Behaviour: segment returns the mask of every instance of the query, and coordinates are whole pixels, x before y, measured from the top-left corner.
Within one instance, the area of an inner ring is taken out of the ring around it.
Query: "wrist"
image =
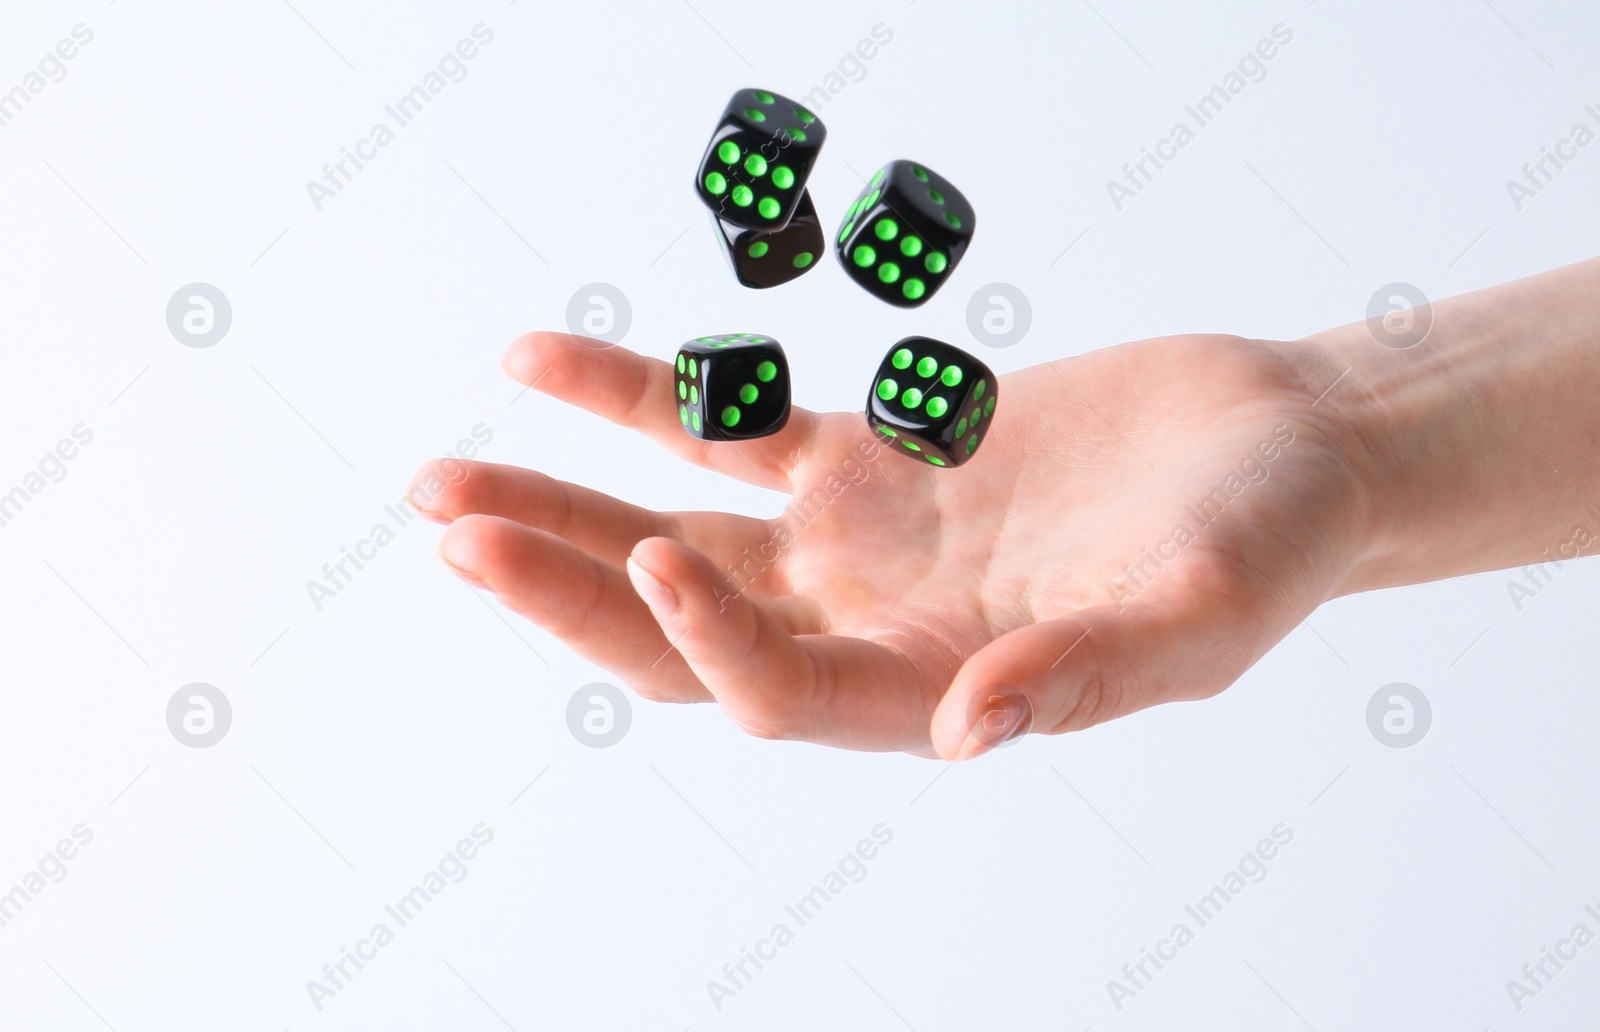
[[[1600,378],[1600,262],[1588,262],[1506,285],[1318,333],[1295,344],[1312,356],[1330,390],[1313,408],[1354,468],[1367,518],[1360,553],[1338,593],[1342,594],[1513,566],[1533,561],[1584,525],[1600,531],[1600,484],[1594,446],[1600,438],[1592,397]]]
[[[1319,396],[1311,411],[1322,431],[1336,444],[1352,472],[1356,495],[1352,510],[1361,514],[1358,552],[1335,596],[1410,582],[1405,570],[1419,537],[1428,533],[1430,488],[1417,473],[1419,465],[1439,459],[1457,437],[1471,437],[1470,428],[1455,424],[1460,414],[1453,411],[1436,354],[1417,353],[1424,344],[1398,348],[1409,338],[1393,335],[1398,319],[1387,330],[1364,323],[1349,324],[1294,342],[1307,356],[1307,367],[1317,370],[1307,386]]]

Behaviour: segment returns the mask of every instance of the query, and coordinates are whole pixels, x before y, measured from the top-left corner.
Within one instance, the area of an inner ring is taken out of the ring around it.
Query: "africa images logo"
[[[481,22],[471,27],[470,38],[463,38],[437,61],[436,66],[422,76],[420,83],[383,109],[387,119],[375,123],[367,133],[352,146],[341,147],[341,157],[322,166],[322,181],[311,179],[306,182],[306,190],[315,210],[320,213],[327,201],[338,195],[354,181],[355,175],[378,157],[381,151],[397,138],[398,131],[410,125],[449,85],[461,83],[468,75],[467,62],[472,61],[494,38],[493,29]]]

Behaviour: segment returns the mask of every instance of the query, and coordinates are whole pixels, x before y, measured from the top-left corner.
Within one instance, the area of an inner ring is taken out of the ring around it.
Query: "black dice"
[[[745,440],[774,434],[786,425],[790,407],[789,373],[784,353],[778,342],[769,336],[745,333],[701,337],[681,345],[675,363],[675,390],[680,421],[690,435],[705,440]]]
[[[909,308],[922,304],[940,288],[963,256],[973,235],[976,216],[970,203],[948,180],[922,165],[897,159],[878,171],[848,210],[837,238],[838,257],[849,275],[872,294],[891,304]]]
[[[885,442],[909,455],[940,467],[961,465],[973,455],[986,434],[996,406],[997,381],[992,371],[972,356],[944,342],[921,336],[909,336],[896,343],[880,364],[867,403],[867,422]]]
[[[764,89],[744,89],[733,94],[703,156],[694,187],[703,202],[722,220],[741,229],[768,231],[784,228],[795,213],[827,132],[822,122],[800,104]]]
[[[825,246],[824,233],[808,191],[803,191],[793,217],[785,228],[771,233],[742,229],[712,215],[714,225],[739,283],[750,288],[767,288],[787,282],[801,275],[814,264]]]

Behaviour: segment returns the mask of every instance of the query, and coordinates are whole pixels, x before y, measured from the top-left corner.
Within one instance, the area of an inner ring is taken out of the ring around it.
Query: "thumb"
[[[1220,692],[1246,671],[1259,655],[1249,622],[1224,618],[1201,607],[1169,607],[1137,602],[1121,609],[1112,604],[1083,610],[1069,617],[1034,624],[1003,635],[973,654],[963,665],[933,713],[930,731],[935,750],[946,760],[971,759],[1029,732],[1052,734],[1081,729],[1163,702],[1204,698]]]

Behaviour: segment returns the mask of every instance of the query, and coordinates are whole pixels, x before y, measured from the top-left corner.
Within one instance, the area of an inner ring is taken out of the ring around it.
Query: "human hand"
[[[1339,370],[1313,347],[1220,336],[1182,336],[1127,344],[1001,376],[1000,401],[982,450],[960,469],[937,469],[889,454],[858,413],[793,412],[783,432],[750,442],[705,444],[680,428],[668,364],[564,333],[533,333],[512,344],[503,366],[525,384],[640,432],[683,459],[795,497],[783,514],[770,520],[716,512],[657,513],[526,469],[477,462],[436,496],[427,515],[449,525],[439,550],[451,567],[654,701],[713,701],[753,735],[965,759],[1018,733],[1074,731],[1161,702],[1204,698],[1224,689],[1345,581],[1367,542],[1362,449],[1318,403]]]

